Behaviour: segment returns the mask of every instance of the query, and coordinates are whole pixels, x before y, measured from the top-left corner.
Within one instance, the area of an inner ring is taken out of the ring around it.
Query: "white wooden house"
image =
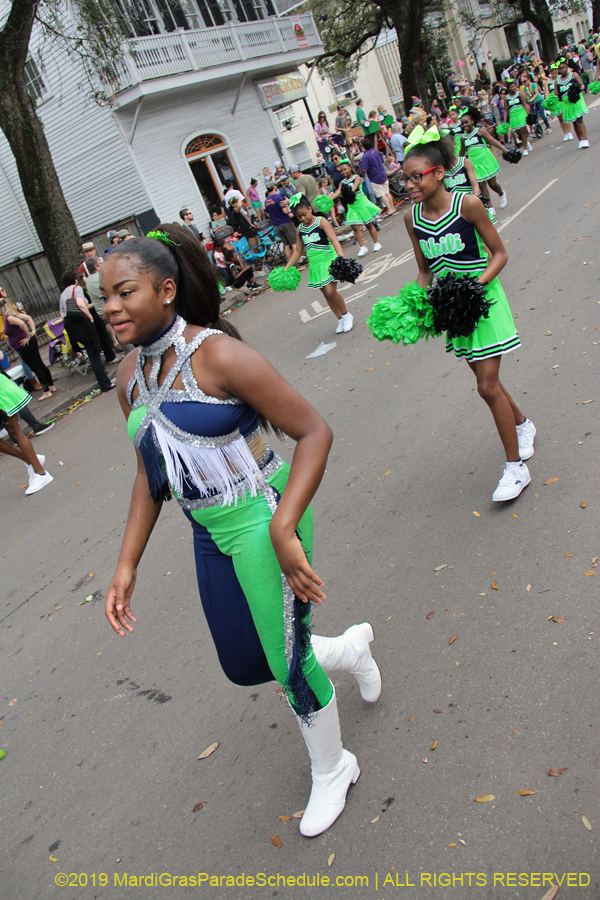
[[[46,44],[35,34],[26,70],[31,95],[35,98],[64,194],[83,240],[94,239],[100,253],[107,247],[106,230],[129,223],[134,231],[147,230],[159,221],[179,221],[179,209],[189,206],[200,229],[207,229],[212,211],[219,208],[225,180],[230,179],[244,191],[254,176],[262,189],[262,169],[281,157],[289,163],[274,110],[306,93],[298,66],[315,58],[323,49],[312,14],[281,16],[270,0],[111,0],[127,29],[124,62],[118,83],[110,86],[111,100],[100,107],[91,98],[84,70],[55,43]],[[56,289],[26,206],[12,153],[4,136],[0,132],[0,219],[3,225],[0,243],[0,282],[16,300],[54,295]]]

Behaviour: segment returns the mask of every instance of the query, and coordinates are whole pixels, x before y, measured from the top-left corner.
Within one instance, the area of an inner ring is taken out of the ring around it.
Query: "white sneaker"
[[[529,141],[527,144],[527,149],[528,151],[532,151],[532,146]]]
[[[507,196],[505,190],[500,197],[499,200],[499,205],[501,209],[506,207],[507,203]]]
[[[343,332],[346,333],[353,329],[353,317],[351,313],[348,312],[342,316],[343,328]]]
[[[528,156],[529,151],[526,149],[525,148],[522,152],[522,156]]]
[[[488,208],[488,212],[494,219],[496,216],[496,211],[494,207],[490,205]]]
[[[589,145],[589,140],[586,139],[584,140],[579,141],[578,149],[582,149],[589,148],[590,144]]]
[[[563,142],[574,140],[572,132],[568,132],[565,136],[564,135]]]
[[[338,322],[335,333],[338,334],[343,333],[344,329],[344,327],[343,316],[338,319]]]
[[[382,249],[382,244],[378,242],[375,242],[373,246],[373,252],[380,251],[378,250]]]
[[[359,258],[364,256],[365,255],[369,252],[367,247],[363,245],[358,252],[357,257]]]
[[[534,441],[536,433],[536,429],[534,425],[530,420],[526,418],[524,423],[516,427],[519,444],[519,453],[522,461],[530,459],[534,454]]]
[[[492,497],[492,501],[506,501],[516,498],[531,481],[531,476],[527,466],[524,462],[516,463],[512,463],[506,462],[504,472]]]
[[[36,454],[37,458],[39,462],[42,467],[44,466],[45,459],[45,455]],[[29,464],[27,464],[27,469],[29,477],[31,477],[34,473],[35,475],[35,470],[32,468],[34,467]]]
[[[40,490],[54,480],[52,476],[47,471],[44,475],[40,475],[34,472],[32,476],[29,479],[29,485],[24,494],[30,495]]]
[[[546,129],[546,133],[549,134],[553,131],[552,130],[551,127],[547,127]]]

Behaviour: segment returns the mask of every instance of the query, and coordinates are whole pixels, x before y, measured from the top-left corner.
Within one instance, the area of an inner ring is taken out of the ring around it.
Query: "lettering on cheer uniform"
[[[443,255],[450,255],[455,254],[465,249],[465,245],[459,233],[451,233],[442,236],[437,243],[432,236],[426,241],[422,239],[418,242],[426,259],[433,259]]]
[[[465,174],[459,174],[455,176],[446,175],[444,179],[445,184],[449,191],[450,190],[458,185],[467,184],[467,178]]]

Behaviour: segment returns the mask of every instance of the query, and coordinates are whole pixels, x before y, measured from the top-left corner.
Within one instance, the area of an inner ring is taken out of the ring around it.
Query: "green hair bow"
[[[299,192],[296,193],[289,198],[288,206],[293,208],[299,204],[303,196],[303,194]]]
[[[158,230],[156,231],[151,231],[147,233],[146,237],[152,239],[157,240],[165,244],[172,246],[181,246],[175,242],[163,231]]]
[[[414,146],[421,144],[425,144],[440,140],[440,134],[436,126],[431,126],[426,132],[421,125],[417,125],[408,137],[408,141],[409,145]]]
[[[338,164],[340,165],[345,163],[351,165],[349,158],[345,157],[344,157],[340,159]]]

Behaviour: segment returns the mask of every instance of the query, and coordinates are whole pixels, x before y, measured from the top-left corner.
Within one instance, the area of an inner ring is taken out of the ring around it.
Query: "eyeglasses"
[[[422,180],[424,176],[432,172],[440,166],[435,165],[429,168],[420,173],[415,173],[406,177],[405,179],[413,184],[419,184]]]

